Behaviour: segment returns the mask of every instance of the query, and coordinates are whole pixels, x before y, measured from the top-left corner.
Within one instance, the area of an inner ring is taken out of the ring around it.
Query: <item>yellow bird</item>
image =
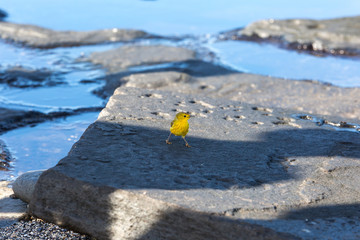
[[[191,147],[185,139],[186,134],[188,133],[189,127],[188,119],[190,118],[190,115],[186,113],[182,112],[180,112],[180,114],[179,112],[171,123],[170,132],[170,134],[167,140],[166,141],[167,144],[171,144],[171,142],[169,141],[172,134],[176,135],[177,136],[182,136],[185,142],[185,146],[187,147]]]

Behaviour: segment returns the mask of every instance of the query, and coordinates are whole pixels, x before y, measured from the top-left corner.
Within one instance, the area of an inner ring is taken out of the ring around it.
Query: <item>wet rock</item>
[[[0,83],[5,83],[9,85],[9,86],[21,88],[35,87],[52,86],[65,83],[64,82],[60,74],[56,74],[50,71],[45,69],[39,70],[30,69],[21,67],[14,67],[4,71],[4,72],[0,73]]]
[[[101,52],[96,52],[91,54],[88,60],[95,64],[99,64],[108,69],[109,72],[115,73],[123,70],[130,67],[135,66],[142,66],[159,64],[164,63],[181,62],[195,59],[195,52],[184,48],[167,46],[161,45],[155,45],[151,46],[124,46],[116,49],[112,49],[107,51]]]
[[[37,48],[47,48],[66,47],[97,44],[109,42],[130,41],[140,38],[150,37],[151,35],[144,32],[136,30],[112,29],[99,30],[83,32],[69,31],[55,31],[37,26],[24,24],[20,24],[5,22],[0,22],[0,37],[3,39],[23,44],[26,46]]]
[[[28,111],[16,110],[4,108],[0,108],[0,134],[10,130],[30,125],[34,125],[48,120],[52,120],[57,118],[70,116],[87,112],[96,112],[101,111],[102,107],[90,107],[88,108],[81,108],[73,110],[73,109],[61,111],[51,112],[46,114],[36,111]]]
[[[334,19],[324,20],[299,19],[279,20],[273,20],[273,19],[257,21],[249,25],[243,29],[232,31],[225,33],[226,38],[235,39],[255,41],[266,41],[278,43],[287,48],[318,54],[347,55],[360,55],[360,16],[356,16],[354,17],[338,18]]]
[[[8,16],[6,12],[0,9],[0,21],[1,21]]]
[[[8,226],[16,222],[19,218],[23,217],[26,213],[26,203],[23,202],[19,199],[15,199],[12,197],[13,193],[12,189],[7,186],[11,183],[10,182],[4,181],[0,181],[0,202],[1,200],[0,209],[0,228]],[[0,236],[2,237],[1,233]]]
[[[12,157],[9,150],[4,142],[0,140],[0,170],[2,171],[6,171],[10,169],[10,164],[12,161]]]
[[[38,112],[32,111],[28,111],[16,110],[4,108],[0,108],[0,133],[2,133],[9,130],[28,125],[28,124],[32,124],[44,121],[43,119],[44,119],[45,114]]]
[[[41,170],[37,170],[39,171],[33,171],[27,172],[21,175],[13,182],[12,187],[13,190],[16,197],[27,203],[29,203],[32,198],[32,195],[34,191],[35,185],[39,177],[42,173],[43,171]]]
[[[342,132],[319,127],[309,121],[292,119],[302,128],[282,124],[274,125],[272,121],[291,119],[293,111],[272,107],[272,116],[265,116],[263,111],[253,111],[258,106],[225,99],[186,94],[176,92],[120,87],[115,92],[95,123],[90,126],[65,158],[54,167],[44,172],[38,180],[29,210],[34,215],[57,224],[71,226],[79,231],[104,239],[192,239],[260,239],[293,239],[254,225],[244,225],[240,219],[258,219],[264,223],[286,218],[288,222],[275,225],[274,230],[294,224],[291,213],[315,207],[342,205],[348,215],[344,216],[341,211],[336,211],[331,217],[360,217],[359,211],[349,211],[355,208],[359,209],[358,201],[360,197],[358,172],[360,153],[357,147],[360,143],[360,135],[352,132]],[[173,137],[171,146],[165,143],[173,116],[179,111],[191,112],[189,133],[186,139],[193,148],[186,148],[180,137]],[[224,115],[233,119],[239,115],[239,109],[244,117],[240,123],[224,119]],[[303,217],[325,217],[309,210]],[[334,226],[341,235],[343,226]],[[254,126],[253,122],[263,122]],[[352,233],[357,235],[356,228]]]

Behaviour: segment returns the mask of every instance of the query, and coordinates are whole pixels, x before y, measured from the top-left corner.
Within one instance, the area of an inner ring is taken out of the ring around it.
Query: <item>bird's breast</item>
[[[177,136],[185,136],[187,134],[189,127],[189,125],[187,121],[185,122],[175,122],[170,129],[171,133],[172,133]]]

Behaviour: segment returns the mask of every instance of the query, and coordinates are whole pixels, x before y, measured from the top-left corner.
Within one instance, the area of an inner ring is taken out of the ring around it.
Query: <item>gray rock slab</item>
[[[311,207],[326,207],[342,206],[342,211],[333,211],[331,217],[359,217],[359,198],[357,170],[360,166],[360,134],[353,132],[337,131],[329,127],[319,127],[312,122],[293,118],[293,112],[279,108],[266,108],[231,100],[165,91],[120,87],[115,92],[95,123],[90,126],[64,159],[41,175],[35,187],[33,198],[30,203],[30,212],[34,215],[61,225],[66,225],[101,239],[250,239],[282,239],[283,235],[268,231],[255,225],[243,225],[242,221],[251,219],[268,222],[278,219],[288,219],[291,226],[294,212],[302,213],[299,217],[322,218],[326,212],[306,211]],[[186,148],[181,137],[173,137],[171,146],[164,143],[169,133],[169,125],[175,114],[180,111],[191,112],[190,129],[187,139],[192,148]],[[282,124],[276,124],[280,119],[288,119]],[[342,226],[336,226],[340,233]]]
[[[285,43],[285,47],[299,50],[310,51],[317,53],[324,53],[338,55],[360,55],[360,16],[356,16],[354,17],[349,17],[323,20],[301,19],[275,20],[273,19],[257,21],[247,26],[243,29],[226,33],[231,39],[264,40]]]
[[[6,22],[0,22],[0,38],[23,44],[30,47],[39,48],[46,48],[67,47],[85,45],[89,45],[109,42],[130,41],[140,38],[150,37],[151,35],[143,31],[135,30],[120,29],[116,28],[110,29],[81,32],[73,31],[56,31],[32,25]]]
[[[95,52],[91,54],[88,60],[95,64],[99,64],[108,69],[108,71],[112,73],[122,71],[127,68],[134,66],[139,66],[160,64],[165,63],[177,62],[181,62],[195,59],[195,52],[191,50],[184,48],[160,45],[153,45],[147,46],[133,45],[131,46],[124,46],[116,49],[112,49],[107,51],[101,52]]]
[[[173,71],[162,71],[150,73],[141,73],[117,75],[111,75],[107,77],[107,83],[103,91],[108,94],[113,92],[115,88],[122,85],[132,87],[176,91],[184,93],[199,94],[216,98],[221,98],[255,104],[265,107],[279,107],[293,110],[298,113],[317,114],[331,116],[338,116],[345,119],[351,119],[356,122],[360,117],[360,102],[357,100],[360,95],[360,88],[342,88],[318,82],[293,80],[277,78],[253,74],[241,73],[230,71],[226,72],[222,71],[218,74],[199,76],[190,75],[185,72]],[[213,65],[209,64],[204,70],[213,68]]]
[[[12,189],[7,186],[11,183],[10,182],[4,181],[0,181],[0,228],[3,227],[11,225],[26,214],[26,203],[23,202],[19,199],[15,199],[11,197],[13,193]]]
[[[34,192],[35,185],[39,177],[43,172],[43,170],[39,170],[35,171],[30,171],[25,173],[21,175],[13,182],[12,187],[13,190],[16,197],[28,203],[31,201],[33,192]]]

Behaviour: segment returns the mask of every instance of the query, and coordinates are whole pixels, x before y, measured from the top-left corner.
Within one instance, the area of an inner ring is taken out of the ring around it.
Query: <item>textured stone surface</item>
[[[232,31],[226,34],[234,39],[262,40],[266,40],[284,43],[286,47],[300,50],[311,51],[318,53],[325,53],[337,55],[360,55],[360,16],[354,16],[356,17],[351,17],[323,20],[300,19],[278,20],[272,20],[274,19],[257,21],[238,31]]]
[[[304,112],[312,114],[339,116],[345,118],[360,119],[360,103],[357,96],[360,96],[360,88],[342,88],[317,82],[309,81],[298,81],[237,72],[222,69],[208,63],[203,68],[202,75],[192,70],[192,65],[181,69],[163,69],[157,72],[149,73],[148,72],[131,74],[132,73],[106,76],[107,84],[99,95],[107,95],[112,94],[115,88],[122,85],[133,87],[174,91],[178,91],[183,93],[200,94],[202,95],[256,104],[266,107],[279,107],[289,109],[298,112]],[[208,75],[208,71],[214,68],[219,69]]]
[[[109,51],[91,53],[89,60],[95,64],[100,64],[104,67],[108,69],[109,72],[118,72],[132,66],[151,65],[164,63],[175,62],[181,62],[195,59],[195,52],[191,50],[183,48],[160,45],[140,46],[125,46],[115,49],[107,50]]]
[[[252,225],[250,231],[245,231],[249,226],[239,223],[238,219],[252,219],[266,222],[270,219],[288,219],[288,227],[293,223],[291,219],[327,217],[326,212],[305,211],[311,207],[334,209],[333,205],[343,207],[340,211],[332,211],[331,217],[359,217],[359,196],[358,181],[360,134],[353,132],[336,131],[329,127],[319,127],[311,122],[293,118],[293,111],[273,108],[264,108],[235,101],[171,92],[120,87],[115,92],[95,123],[91,125],[65,158],[60,161],[58,165],[42,174],[35,188],[35,193],[30,205],[32,214],[61,225],[69,225],[76,229],[98,237],[114,239],[168,239],[172,237],[179,239],[191,230],[197,237],[218,239],[219,234],[225,234],[221,239],[251,239],[252,235],[281,239],[280,235]],[[165,145],[169,125],[176,111],[189,111],[194,117],[190,119],[190,130],[187,139],[192,148],[186,148],[180,138],[172,138],[173,145]],[[341,225],[336,225],[337,230],[341,233]],[[206,225],[210,229],[202,232]],[[282,223],[272,228],[278,229]]]
[[[0,22],[0,37],[3,39],[17,42],[30,47],[43,48],[49,48],[64,47],[86,45],[97,44],[107,42],[130,41],[139,38],[149,37],[150,35],[142,31],[118,29],[118,28],[83,32],[69,31],[56,31],[32,25],[11,23],[7,22]]]
[[[25,202],[29,203],[32,197],[32,195],[34,191],[35,185],[39,177],[42,173],[44,171],[40,170],[37,170],[39,171],[30,171],[25,173],[21,175],[13,182],[12,187],[13,190],[16,197],[24,201]]]
[[[0,228],[3,227],[10,225],[17,221],[20,218],[25,215],[26,209],[26,204],[19,199],[14,199],[10,197],[13,193],[12,189],[9,186],[8,188],[9,182],[5,181],[0,181]]]

